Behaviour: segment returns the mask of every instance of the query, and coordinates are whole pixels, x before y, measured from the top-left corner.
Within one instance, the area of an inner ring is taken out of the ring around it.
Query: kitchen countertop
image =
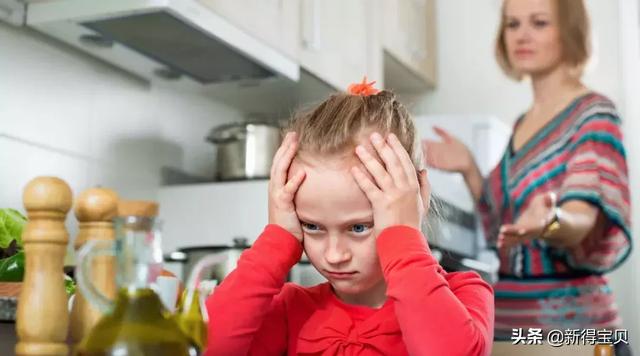
[[[546,344],[544,345],[521,345],[523,344],[514,345],[509,341],[497,341],[493,343],[492,356],[563,356],[593,356],[595,346],[591,345],[567,345],[560,347],[554,347]]]
[[[548,356],[594,356],[594,346],[588,345],[574,345],[559,347],[554,347],[547,345],[513,345],[508,341],[497,341],[493,343],[492,356],[537,356],[541,355]],[[0,322],[0,355],[9,355],[13,354],[15,345],[17,341],[14,322]]]

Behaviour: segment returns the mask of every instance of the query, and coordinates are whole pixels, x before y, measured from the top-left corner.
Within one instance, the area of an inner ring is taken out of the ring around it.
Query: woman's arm
[[[572,247],[580,245],[584,239],[592,234],[602,234],[605,226],[606,220],[599,208],[585,201],[577,200],[569,200],[557,207],[555,193],[550,192],[534,197],[529,205],[514,224],[508,224],[501,227],[499,239],[499,246],[509,247],[524,241],[540,237],[554,247]]]
[[[387,296],[394,299],[394,307],[408,352],[413,355],[489,355],[493,340],[494,306],[492,288],[475,273],[471,272],[446,274],[432,256],[427,245],[424,237],[418,230],[404,226],[394,226],[384,230],[378,238],[378,253],[387,285]]]
[[[483,184],[484,180],[482,176],[478,166],[473,158],[471,158],[471,163],[467,170],[462,172],[464,179],[468,189],[477,205],[482,195]]]
[[[287,343],[286,317],[284,310],[284,298],[281,292],[288,272],[301,257],[302,247],[296,238],[278,225],[271,224],[267,226],[253,246],[242,254],[237,267],[214,291],[207,301],[207,309],[209,318],[208,343],[207,355],[241,355],[252,354],[252,350],[260,350],[261,355],[281,354],[286,351]]]
[[[579,245],[589,234],[602,232],[606,221],[598,208],[593,205],[583,201],[574,200],[566,202],[559,207],[557,213],[558,228],[551,231],[544,236],[545,240],[549,242],[552,246],[561,247],[570,247]]]

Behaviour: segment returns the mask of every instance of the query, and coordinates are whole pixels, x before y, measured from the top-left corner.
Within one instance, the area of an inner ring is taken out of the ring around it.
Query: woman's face
[[[504,17],[504,37],[509,61],[514,70],[522,74],[533,76],[550,72],[562,63],[562,47],[555,4],[554,1],[564,1],[562,0],[505,0]]]
[[[377,306],[384,302],[386,288],[376,249],[376,237],[373,232],[373,213],[371,204],[351,175],[349,168],[356,164],[360,164],[354,154],[348,154],[326,158],[322,158],[299,154],[293,162],[289,171],[290,177],[302,167],[307,174],[295,197],[296,210],[303,229],[303,247],[310,261],[319,272],[330,281],[337,295],[347,303]]]

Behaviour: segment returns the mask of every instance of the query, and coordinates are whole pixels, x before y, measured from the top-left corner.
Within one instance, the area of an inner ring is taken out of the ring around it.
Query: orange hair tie
[[[349,94],[356,95],[367,96],[374,95],[380,92],[380,90],[373,87],[376,81],[374,81],[367,83],[366,75],[361,83],[356,83],[349,85],[347,91]]]

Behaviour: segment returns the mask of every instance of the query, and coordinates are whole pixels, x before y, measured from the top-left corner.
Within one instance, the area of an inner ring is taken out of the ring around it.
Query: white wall
[[[21,196],[24,185],[37,175],[56,175],[68,181],[75,196],[88,187],[99,185],[115,189],[123,198],[156,199],[161,179],[160,170],[162,166],[176,167],[193,174],[212,176],[215,149],[203,140],[210,128],[220,123],[239,119],[239,113],[212,100],[195,94],[183,93],[151,87],[146,83],[77,51],[28,29],[13,27],[0,21],[0,166],[0,206],[22,208]],[[68,225],[73,232],[75,227],[70,218]]]
[[[498,24],[501,0],[437,0],[438,85],[435,90],[415,100],[415,111],[421,114],[475,114],[495,116],[510,124],[527,108],[531,100],[531,91],[527,84],[513,82],[503,75],[495,61],[493,51],[496,31]],[[633,211],[633,237],[636,242],[640,232],[640,192],[633,183],[640,178],[640,142],[631,133],[640,132],[640,49],[638,37],[638,5],[636,0],[586,0],[592,23],[594,43],[594,57],[587,70],[585,77],[586,84],[610,97],[622,112],[629,164]],[[622,267],[609,276],[626,327],[630,332],[630,339],[640,346],[640,310],[636,309],[640,295],[640,255],[636,246],[633,256]],[[636,352],[640,352],[637,345]]]

